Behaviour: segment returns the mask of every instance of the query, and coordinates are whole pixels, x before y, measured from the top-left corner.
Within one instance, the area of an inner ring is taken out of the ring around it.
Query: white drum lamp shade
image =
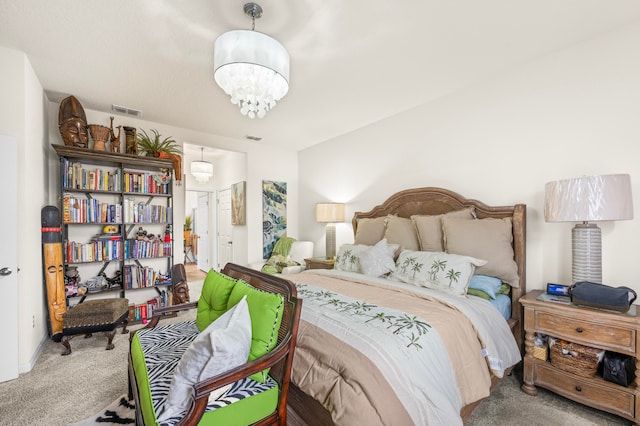
[[[336,234],[335,223],[344,222],[345,216],[345,205],[341,203],[320,203],[316,205],[316,221],[320,223],[327,223],[326,230],[326,258],[331,259],[335,257],[336,253]]]
[[[601,232],[597,225],[589,222],[623,220],[633,219],[633,210],[630,175],[626,174],[589,176],[550,182],[545,185],[545,221],[550,222],[582,222],[575,225],[572,231],[572,279],[574,283],[581,281],[602,282],[601,249]]]
[[[217,38],[214,48],[214,78],[217,83],[231,99],[231,103],[239,106],[242,114],[251,117],[263,118],[268,110],[274,107],[276,103],[287,94],[289,87],[289,55],[284,46],[274,39],[260,32],[249,30],[235,30],[224,33]]]

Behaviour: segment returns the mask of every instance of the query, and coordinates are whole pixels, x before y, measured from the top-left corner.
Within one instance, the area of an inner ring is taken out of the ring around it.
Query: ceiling
[[[263,120],[245,118],[213,80],[213,46],[217,35],[233,29],[251,29],[251,20],[241,11],[244,1],[228,0],[55,0],[0,0],[0,45],[25,52],[51,101],[58,101],[73,93],[86,108],[111,113],[112,104],[142,110],[142,119],[232,138],[261,137],[261,143],[299,150],[362,127],[508,71],[544,55],[616,29],[640,18],[639,0],[449,0],[413,0],[399,2],[386,0],[258,0],[265,13],[256,23],[256,30],[274,37],[287,48],[291,57],[290,91]]]

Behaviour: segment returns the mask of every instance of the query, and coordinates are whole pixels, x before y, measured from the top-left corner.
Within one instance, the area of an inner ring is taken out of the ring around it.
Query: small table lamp
[[[572,231],[572,279],[574,283],[581,281],[602,282],[601,249],[601,232],[597,225],[589,222],[598,221],[628,220],[633,218],[633,209],[630,176],[626,174],[590,176],[550,182],[545,185],[545,222],[583,222],[576,224]]]
[[[345,205],[341,203],[320,203],[316,205],[316,221],[322,223],[327,223],[326,230],[326,255],[327,259],[331,259],[335,257],[336,253],[336,235],[335,222],[344,222],[345,216]]]

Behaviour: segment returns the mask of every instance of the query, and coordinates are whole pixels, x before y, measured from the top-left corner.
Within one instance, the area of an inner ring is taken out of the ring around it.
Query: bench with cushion
[[[128,299],[124,298],[116,298],[114,299],[101,299],[85,301],[72,308],[63,314],[63,336],[61,342],[65,349],[62,355],[68,355],[72,353],[70,342],[72,338],[79,334],[84,334],[85,338],[91,337],[93,333],[103,332],[108,339],[106,350],[111,350],[114,348],[113,339],[115,335],[115,329],[122,324],[122,334],[127,333],[128,315]]]
[[[131,333],[129,360],[129,378],[130,398],[135,398],[137,423],[146,425],[203,424],[231,425],[258,424],[286,424],[286,401],[300,312],[301,301],[297,299],[295,286],[287,280],[233,264],[227,264],[221,272],[210,270],[204,283],[199,302],[157,309],[147,327]],[[158,326],[159,319],[166,314],[197,307],[196,320]]]

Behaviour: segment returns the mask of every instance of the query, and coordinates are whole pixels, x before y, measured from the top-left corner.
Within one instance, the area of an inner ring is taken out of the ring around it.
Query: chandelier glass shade
[[[209,162],[203,160],[203,148],[201,148],[201,161],[191,161],[190,171],[195,180],[200,183],[207,183],[213,175],[213,164]]]
[[[217,83],[231,99],[232,104],[238,105],[242,114],[252,118],[263,118],[268,111],[275,106],[277,102],[287,94],[289,87],[289,67],[290,59],[287,50],[281,43],[265,34],[252,30],[234,30],[222,34],[216,40],[214,48],[214,78]],[[249,8],[245,4],[245,13],[254,18],[262,16],[256,10]]]

